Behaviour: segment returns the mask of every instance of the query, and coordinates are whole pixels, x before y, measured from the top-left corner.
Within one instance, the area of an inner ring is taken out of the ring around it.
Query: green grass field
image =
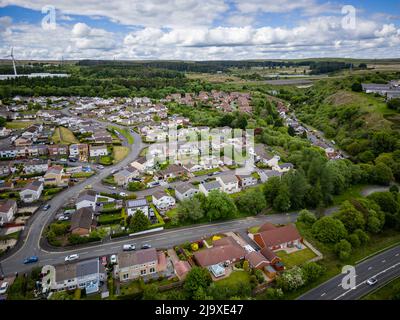
[[[115,130],[124,136],[127,140],[129,144],[133,144],[134,143],[134,139],[130,132],[128,128],[123,128],[123,129],[118,127],[112,126],[107,127],[112,130]]]
[[[124,159],[129,153],[129,148],[124,146],[114,146],[113,149],[113,153],[114,163],[117,163]]]
[[[316,257],[316,254],[308,248],[295,252],[289,254],[282,250],[275,252],[277,256],[281,258],[287,269],[288,268],[289,269],[297,265],[299,266]]]
[[[53,142],[57,144],[59,143],[62,144],[70,144],[79,143],[79,141],[78,140],[70,130],[64,127],[60,127],[56,128],[54,133],[52,137]]]
[[[34,121],[9,121],[11,122],[6,122],[5,127],[9,129],[24,129],[34,124],[36,122]]]

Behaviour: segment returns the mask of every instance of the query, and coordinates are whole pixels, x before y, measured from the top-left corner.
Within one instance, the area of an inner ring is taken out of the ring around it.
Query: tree
[[[6,122],[6,119],[2,117],[0,117],[0,127],[4,127]]]
[[[141,190],[145,187],[143,183],[136,181],[132,182],[130,182],[127,189],[130,191],[136,191]]]
[[[303,273],[300,267],[296,266],[291,269],[283,272],[276,280],[278,288],[282,289],[284,291],[293,291],[299,288],[305,284],[305,281],[303,277]]]
[[[275,210],[283,212],[289,210],[291,206],[290,196],[289,189],[286,183],[282,183],[279,188],[279,192],[273,203],[273,207]]]
[[[394,179],[392,171],[386,164],[382,163],[378,163],[374,168],[374,172],[373,179],[375,183],[383,185],[389,185],[392,180]]]
[[[357,92],[362,92],[362,86],[360,82],[357,82],[353,83],[351,87],[352,91]]]
[[[265,198],[259,189],[248,189],[238,197],[235,200],[236,205],[239,211],[248,214],[256,215],[266,208],[267,204]]]
[[[291,209],[298,209],[304,207],[304,200],[309,187],[308,183],[303,170],[299,169],[300,170],[292,170],[283,176],[283,183],[286,183],[288,186],[290,197]]]
[[[177,206],[177,214],[179,221],[181,221],[190,220],[194,222],[199,220],[199,219],[203,218],[204,214],[204,213],[200,199],[196,197],[195,197],[191,199],[186,199],[180,202]]]
[[[305,223],[309,225],[311,225],[317,221],[315,214],[306,209],[304,209],[299,212],[298,220],[297,218],[297,220],[301,222]]]
[[[274,288],[270,287],[265,291],[264,296],[267,300],[278,300],[282,299],[284,294],[283,293],[282,289],[278,288]]]
[[[143,294],[142,299],[145,300],[157,300],[160,298],[159,293],[158,286],[155,284],[146,284],[143,290]]]
[[[149,220],[141,210],[137,210],[133,217],[131,218],[130,223],[130,228],[131,228],[133,232],[137,232],[145,230],[150,226],[150,222]]]
[[[314,281],[324,274],[325,270],[325,268],[315,262],[308,262],[310,263],[306,263],[302,268],[303,277],[306,283],[309,283]]]
[[[279,192],[281,181],[280,177],[272,177],[267,180],[263,186],[264,190],[264,195],[269,205],[272,205]]]
[[[357,229],[364,229],[365,225],[365,220],[363,214],[357,210],[356,209],[350,202],[346,200],[346,201],[342,203],[341,207],[338,213],[335,214],[334,217],[340,220],[344,225],[349,233],[351,233]]]
[[[288,134],[291,136],[295,136],[296,134],[295,129],[291,126],[289,124],[288,129]]]
[[[356,248],[360,246],[361,244],[361,242],[357,234],[353,233],[354,234],[349,235],[347,240],[349,241],[352,246],[352,247]]]
[[[343,239],[335,245],[335,251],[341,260],[346,260],[350,257],[352,250],[351,244],[347,241],[347,240]]]
[[[365,244],[369,242],[369,237],[366,232],[360,229],[358,229],[354,231],[354,234],[357,235],[358,239],[359,239],[361,244]]]
[[[207,269],[195,266],[188,272],[184,285],[184,290],[188,293],[190,297],[193,297],[199,288],[207,289],[210,284],[211,284],[212,280],[211,276],[208,270]]]
[[[325,216],[314,223],[312,227],[312,231],[316,239],[322,242],[327,243],[335,243],[347,236],[347,232],[345,227],[341,221],[333,218],[329,216]]]
[[[379,205],[380,208],[386,213],[396,214],[399,211],[400,207],[399,203],[395,198],[392,192],[374,192],[366,198],[370,199]]]
[[[396,98],[389,100],[387,103],[388,108],[395,110],[400,111],[400,98]]]
[[[237,212],[237,209],[233,200],[233,199],[226,194],[217,190],[212,190],[208,195],[205,205],[205,211],[207,215],[210,220],[214,220],[223,219],[235,216]]]

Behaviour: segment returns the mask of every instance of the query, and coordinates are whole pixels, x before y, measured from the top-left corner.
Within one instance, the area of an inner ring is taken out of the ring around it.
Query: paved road
[[[360,263],[355,266],[356,274],[356,288],[344,290],[341,284],[345,274],[341,274],[333,278],[303,295],[298,300],[356,300],[360,298],[391,280],[400,276],[400,245],[372,257]],[[366,280],[374,276],[379,280],[375,285],[371,286],[366,283]]]

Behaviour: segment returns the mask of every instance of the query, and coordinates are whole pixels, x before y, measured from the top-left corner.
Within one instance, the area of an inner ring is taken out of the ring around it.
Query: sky
[[[15,59],[70,59],[193,60],[293,59],[324,57],[373,58],[400,58],[400,0],[348,0],[344,1],[306,0],[109,0],[62,0],[58,1],[42,0],[0,0],[0,58],[8,57],[13,46]]]

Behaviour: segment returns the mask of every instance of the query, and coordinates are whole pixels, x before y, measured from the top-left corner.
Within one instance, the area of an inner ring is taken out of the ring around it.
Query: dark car
[[[141,248],[143,249],[147,249],[151,248],[151,245],[149,244],[143,244]]]
[[[34,263],[38,261],[39,260],[37,256],[33,256],[26,258],[23,263],[26,264]]]
[[[69,158],[69,161],[72,162],[77,162],[77,159],[73,158]]]

